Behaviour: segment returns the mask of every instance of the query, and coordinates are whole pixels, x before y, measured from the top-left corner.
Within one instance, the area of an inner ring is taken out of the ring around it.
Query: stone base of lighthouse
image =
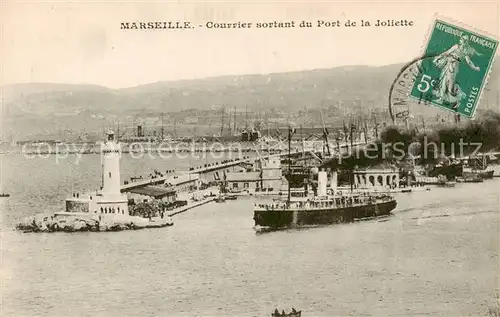
[[[126,195],[107,195],[87,193],[81,196],[66,199],[66,212],[80,212],[103,215],[129,215],[128,204],[128,200]]]

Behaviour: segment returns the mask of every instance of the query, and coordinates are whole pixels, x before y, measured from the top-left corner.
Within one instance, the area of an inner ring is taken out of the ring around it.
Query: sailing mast
[[[373,115],[375,130],[375,138],[378,139],[378,125],[377,118],[374,112]]]
[[[349,125],[349,131],[350,147],[350,151],[352,151],[353,145],[353,140],[354,124],[352,118],[353,117],[350,117],[349,123],[350,127]]]
[[[161,113],[161,141],[163,141],[164,137],[164,123],[163,119],[164,117],[163,113]]]
[[[368,142],[368,134],[367,136],[368,128],[367,121],[364,115],[363,118],[363,122],[364,130],[364,134],[365,144],[369,143]]]
[[[287,204],[288,208],[290,206],[291,196],[291,188],[290,185],[292,172],[291,174],[291,141],[293,132],[291,127],[289,125],[288,132],[288,191]]]
[[[236,108],[234,105],[233,113],[234,117],[233,124],[233,134],[236,134]]]
[[[350,148],[349,150],[351,154],[353,150],[353,134],[355,127],[355,126],[351,117],[349,121],[350,123],[349,132],[350,144]],[[350,190],[352,193],[353,189],[353,185],[354,171],[354,167],[351,166],[350,171],[349,179],[350,185]]]
[[[117,126],[117,142],[119,142],[120,136],[120,122],[118,119]]]
[[[331,155],[331,153],[329,145],[328,136],[328,132],[325,126],[324,120],[323,117],[322,111],[320,111],[320,113],[323,129],[323,136],[327,152],[327,156],[330,157]]]
[[[245,106],[245,129],[248,133],[248,106]]]
[[[176,128],[176,119],[174,116],[173,121],[173,131],[174,137],[177,137]]]
[[[231,111],[229,107],[228,112],[228,127],[229,135],[232,135],[232,126],[231,121],[232,117],[230,111]]]
[[[224,126],[224,107],[222,107],[221,110],[221,130],[220,134],[221,138],[223,136]]]
[[[300,135],[302,146],[302,157],[304,163],[305,160],[305,148],[303,134],[303,129],[301,124],[300,126]]]

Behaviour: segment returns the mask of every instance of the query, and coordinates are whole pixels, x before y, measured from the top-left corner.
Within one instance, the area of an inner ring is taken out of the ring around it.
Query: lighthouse
[[[112,130],[108,130],[106,140],[103,145],[101,153],[102,167],[102,184],[101,199],[97,203],[99,211],[106,213],[128,215],[128,207],[127,196],[120,191],[120,163],[121,151],[119,143],[115,140],[115,134]]]
[[[120,145],[116,142],[114,132],[109,130],[103,143],[101,149],[102,179],[102,187],[100,192],[94,192],[81,195],[77,194],[70,198],[66,199],[66,212],[77,213],[84,213],[99,214],[99,219],[122,217],[129,217],[127,194],[121,194],[120,177],[120,158],[121,154]]]
[[[120,154],[121,156],[120,146],[115,140],[115,136],[113,131],[109,130],[107,133],[107,139],[103,145],[102,152],[102,195],[105,197],[113,198],[111,197],[121,196],[120,189]]]

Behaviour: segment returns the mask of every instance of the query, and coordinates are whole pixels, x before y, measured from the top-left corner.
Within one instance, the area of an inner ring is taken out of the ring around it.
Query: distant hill
[[[160,112],[175,112],[187,109],[196,109],[202,111],[220,109],[221,105],[231,108],[245,109],[246,105],[250,111],[270,111],[270,109],[281,109],[286,113],[295,112],[305,108],[312,109],[337,109],[326,113],[327,121],[332,117],[338,117],[355,106],[383,111],[387,109],[387,101],[390,85],[403,65],[389,65],[380,67],[356,66],[263,75],[226,76],[202,79],[160,82],[122,89],[109,89],[102,86],[41,83],[9,85],[2,87],[2,139],[14,138],[19,139],[57,135],[64,135],[64,131],[76,131],[99,132],[104,125],[114,124],[119,120],[123,122],[145,117],[158,116]],[[500,65],[496,64],[481,104],[481,109],[494,108],[498,110]]]

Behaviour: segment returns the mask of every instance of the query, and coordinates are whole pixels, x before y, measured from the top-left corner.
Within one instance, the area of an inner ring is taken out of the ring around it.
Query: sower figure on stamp
[[[460,39],[458,44],[456,44],[444,52],[434,58],[433,62],[438,68],[442,68],[438,86],[433,92],[439,99],[436,101],[442,103],[443,101],[454,104],[453,108],[458,108],[460,100],[464,98],[466,94],[462,90],[456,82],[456,77],[459,70],[460,62],[464,60],[470,68],[476,71],[480,71],[480,68],[471,61],[470,57],[474,55],[481,55],[469,45],[467,36],[462,36]]]

